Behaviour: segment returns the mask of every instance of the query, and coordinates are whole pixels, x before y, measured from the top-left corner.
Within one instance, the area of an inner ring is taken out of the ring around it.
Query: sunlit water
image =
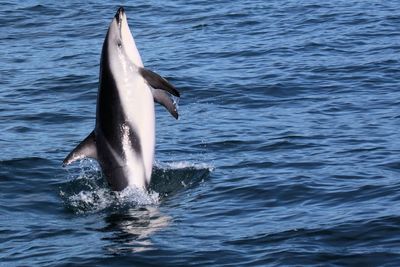
[[[101,46],[109,24],[119,5],[105,1],[5,1],[0,6],[0,266],[253,266],[280,265],[399,266],[400,262],[400,133],[399,91],[400,63],[400,5],[395,1],[311,1],[128,1],[123,1],[129,22],[145,66],[166,77],[181,91],[180,119],[176,122],[163,107],[157,107],[157,145],[152,184],[148,192],[130,189],[117,193],[109,189],[96,162],[87,160],[62,169],[62,160],[94,127]]]

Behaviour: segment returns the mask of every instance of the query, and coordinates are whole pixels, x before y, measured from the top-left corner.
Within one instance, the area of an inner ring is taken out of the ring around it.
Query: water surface
[[[130,189],[118,194],[109,190],[95,161],[82,161],[65,170],[61,166],[62,160],[94,127],[101,46],[109,24],[119,5],[106,2],[5,1],[0,6],[0,194],[0,266],[250,266],[283,265],[398,266],[400,261],[400,159],[399,109],[400,45],[400,5],[395,1],[331,1],[325,4],[318,1],[180,1],[123,1],[134,36],[145,66],[168,78],[182,92],[179,121],[175,121],[162,107],[157,107],[157,133],[156,160],[151,191],[148,195]]]

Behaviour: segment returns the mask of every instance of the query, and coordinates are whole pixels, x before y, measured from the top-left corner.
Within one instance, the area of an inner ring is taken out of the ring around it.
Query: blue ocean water
[[[396,1],[226,1],[123,1],[117,4],[106,1],[5,1],[0,4],[0,266],[284,266],[288,265],[357,266],[400,266],[400,133],[399,87],[400,67],[400,4]],[[100,54],[107,28],[119,5],[123,5],[145,66],[168,78],[181,91],[180,118],[177,122],[161,107],[157,107],[157,131],[156,160],[150,194],[144,194],[131,189],[117,194],[109,190],[96,162],[85,160],[66,169],[61,168],[62,159],[94,128]]]

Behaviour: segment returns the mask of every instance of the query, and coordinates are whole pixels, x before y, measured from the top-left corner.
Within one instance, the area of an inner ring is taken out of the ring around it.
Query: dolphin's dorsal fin
[[[152,89],[152,93],[154,98],[154,101],[164,106],[170,113],[175,119],[178,119],[177,103],[171,98],[169,94],[162,90],[158,89]]]
[[[82,159],[86,157],[97,159],[97,154],[96,143],[95,134],[93,130],[75,149],[70,152],[68,156],[64,159],[63,164],[63,166],[68,165],[77,160]]]
[[[180,97],[180,94],[173,85],[168,82],[167,80],[156,73],[150,70],[143,68],[139,67],[139,72],[147,83],[153,88],[155,89],[159,89],[164,90],[171,94],[175,96]]]

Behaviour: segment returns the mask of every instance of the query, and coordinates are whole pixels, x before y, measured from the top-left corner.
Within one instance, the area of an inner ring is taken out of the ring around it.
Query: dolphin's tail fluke
[[[87,157],[97,159],[97,155],[96,140],[94,131],[93,131],[73,150],[69,153],[69,155],[65,158],[63,162],[63,166],[64,166],[68,165],[77,160],[82,159]]]

